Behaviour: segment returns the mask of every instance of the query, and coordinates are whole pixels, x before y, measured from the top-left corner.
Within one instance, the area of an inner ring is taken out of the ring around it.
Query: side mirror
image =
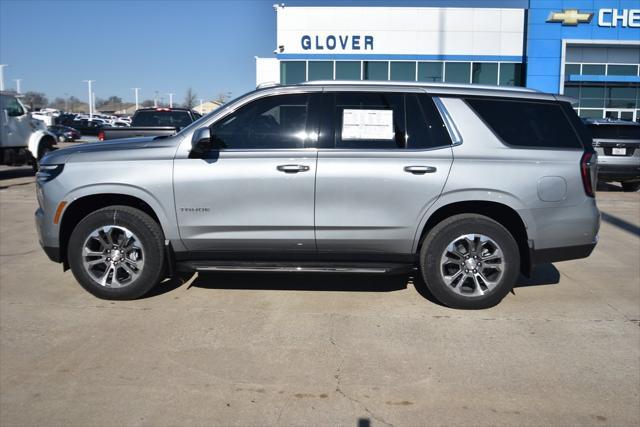
[[[210,134],[210,129],[206,127],[195,129],[192,138],[192,148],[191,152],[194,157],[200,157],[204,155],[212,149],[212,144]]]

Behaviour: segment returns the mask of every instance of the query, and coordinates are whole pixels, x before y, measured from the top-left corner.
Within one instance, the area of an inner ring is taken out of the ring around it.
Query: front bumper
[[[45,244],[44,231],[45,215],[44,211],[40,208],[38,208],[35,213],[35,219],[36,227],[39,243],[50,260],[58,263],[62,262],[60,254],[60,247],[49,246]]]

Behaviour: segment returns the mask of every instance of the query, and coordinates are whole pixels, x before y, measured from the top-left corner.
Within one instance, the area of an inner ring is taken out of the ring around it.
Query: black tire
[[[108,206],[90,214],[80,221],[73,231],[69,240],[67,254],[70,267],[76,280],[89,292],[99,298],[111,300],[127,300],[139,298],[150,290],[164,278],[165,268],[165,254],[163,245],[164,237],[160,226],[147,214],[137,209],[126,206]],[[111,225],[125,227],[136,235],[144,248],[144,264],[138,276],[125,286],[116,288],[103,286],[91,277],[83,265],[83,246],[90,234],[99,228]]]
[[[639,190],[640,190],[640,181],[636,182],[623,182],[621,183],[624,191],[627,192],[635,192]]]
[[[507,229],[497,222],[487,217],[476,214],[460,214],[448,218],[437,224],[425,237],[419,254],[421,274],[428,289],[439,302],[451,308],[470,309],[482,309],[491,307],[499,303],[512,289],[518,277],[520,268],[520,256],[517,243]],[[446,284],[442,272],[441,259],[447,246],[459,237],[469,234],[481,234],[490,238],[501,248],[502,252],[504,270],[501,277],[493,289],[487,290],[482,296],[461,295],[455,292],[452,287]]]

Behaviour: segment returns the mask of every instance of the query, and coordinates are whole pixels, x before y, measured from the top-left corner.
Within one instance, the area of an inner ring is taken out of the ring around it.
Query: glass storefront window
[[[522,86],[522,82],[521,78],[522,74],[522,64],[518,63],[500,63],[500,70],[499,85],[504,86]]]
[[[419,62],[418,65],[418,73],[417,80],[425,82],[443,82],[443,62]]]
[[[361,63],[358,61],[336,61],[335,66],[335,76],[336,80],[361,80]]]
[[[638,76],[638,65],[608,65],[607,75],[633,76]]]
[[[603,118],[604,111],[601,109],[580,109],[579,114],[580,117],[587,118]]]
[[[363,76],[364,80],[388,80],[388,71],[389,63],[385,61],[365,61],[363,64],[364,68],[364,72]]]
[[[576,100],[579,99],[580,95],[580,87],[578,86],[565,86],[564,91],[564,95],[567,96],[575,98]]]
[[[580,74],[580,64],[566,64],[565,67],[565,79],[568,79],[570,75],[575,75]]]
[[[304,82],[306,79],[306,63],[303,61],[282,61],[280,64],[280,69],[281,83],[286,84],[294,84]]]
[[[604,87],[602,86],[582,86],[581,91],[581,97],[584,98],[600,98],[600,99],[604,98]]]
[[[333,61],[308,61],[308,81],[319,80],[333,80]]]
[[[392,61],[390,65],[390,80],[395,81],[415,81],[415,62],[394,62]]]
[[[467,62],[445,62],[445,82],[452,83],[470,83],[471,63]]]
[[[582,73],[580,74],[587,75],[605,75],[605,65],[604,65],[583,64],[582,67]]]
[[[492,85],[496,85],[498,82],[498,63],[475,63],[474,61],[473,66],[472,83]]]

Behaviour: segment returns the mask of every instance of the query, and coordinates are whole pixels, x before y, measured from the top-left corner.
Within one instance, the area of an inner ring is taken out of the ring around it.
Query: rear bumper
[[[533,265],[578,259],[586,258],[592,253],[597,243],[597,238],[592,244],[584,245],[552,248],[540,249],[531,251],[531,259]]]
[[[634,164],[622,164],[602,163],[598,163],[598,178],[603,181],[612,180],[612,181],[621,180],[640,180],[640,164],[636,163]]]

